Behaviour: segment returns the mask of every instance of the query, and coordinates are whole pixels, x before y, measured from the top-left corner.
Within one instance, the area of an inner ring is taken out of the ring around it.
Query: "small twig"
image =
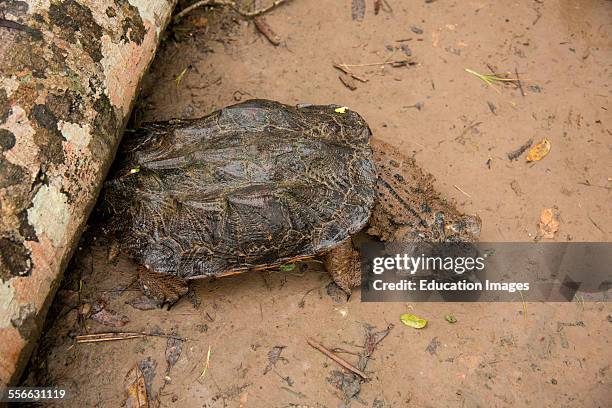
[[[276,46],[280,45],[282,39],[275,33],[271,27],[267,22],[263,16],[259,17],[255,17],[253,20],[254,23],[259,32],[272,44]]]
[[[453,185],[456,189],[465,195],[470,198],[472,198],[471,195],[466,192],[456,185]]]
[[[318,286],[308,290],[302,297],[302,299],[298,303],[298,307],[303,308],[305,304],[305,299],[311,292],[315,290],[320,289],[320,286]]]
[[[528,139],[525,143],[515,150],[511,151],[512,152],[507,153],[507,156],[510,161],[517,160],[525,151],[531,147],[533,143],[533,139],[532,138]]]
[[[358,375],[364,379],[364,380],[368,380],[369,378],[364,372],[358,369],[343,359],[339,357],[319,343],[311,339],[307,339],[308,344],[314,348],[318,350],[331,359],[346,369]]]
[[[604,189],[610,191],[612,188],[612,187],[608,186],[591,184],[588,180],[585,182],[579,182],[576,184],[583,185],[589,187],[596,187]]]
[[[517,68],[515,67],[516,80],[517,84],[522,96],[524,97],[526,96],[524,90],[522,86],[522,82],[521,82]]]
[[[484,122],[472,122],[471,124],[464,128],[460,135],[458,137],[454,139],[456,140],[462,138],[463,136],[467,134],[467,132],[481,125]]]
[[[335,353],[341,353],[350,354],[355,356],[359,356],[360,354],[361,353],[354,352],[338,347],[335,348],[331,350],[331,351]]]
[[[606,235],[606,233],[593,219],[588,213],[587,216],[588,218],[594,226],[601,232],[605,235]]]
[[[79,335],[75,337],[76,343],[86,343],[99,342],[121,340],[146,337],[155,337],[174,338],[183,341],[187,339],[173,335],[158,334],[142,332],[106,332],[104,333],[100,333],[83,335]]]
[[[344,68],[357,67],[364,67],[373,66],[388,65],[409,63],[413,63],[413,61],[409,59],[402,59],[404,60],[383,61],[375,63],[353,64],[347,64],[343,63],[338,65]]]
[[[285,386],[283,386],[280,388],[300,398],[304,398],[307,396],[301,392],[293,390]]]
[[[341,64],[335,63],[333,63],[333,67],[348,75],[349,75],[353,78],[363,83],[368,82],[368,79],[366,78],[361,77],[355,74],[346,67]]]
[[[201,381],[200,381],[205,375],[209,367],[210,363],[211,350],[211,346],[209,344],[209,346],[205,363],[202,373],[198,376],[197,381],[201,383]]]
[[[284,3],[287,0],[275,0],[273,3],[266,7],[252,11],[244,11],[239,8],[234,1],[224,0],[203,0],[195,3],[187,7],[183,10],[175,15],[174,19],[178,20],[195,9],[200,7],[209,6],[228,6],[243,17],[248,18],[252,18],[268,12],[280,5]]]

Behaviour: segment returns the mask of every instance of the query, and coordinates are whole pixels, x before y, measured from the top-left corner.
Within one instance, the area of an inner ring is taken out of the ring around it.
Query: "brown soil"
[[[253,97],[274,99],[287,103],[335,103],[349,106],[365,117],[376,136],[413,158],[437,179],[436,188],[466,213],[478,214],[483,222],[482,241],[532,241],[542,209],[556,207],[561,217],[555,240],[609,241],[612,233],[612,163],[610,156],[612,146],[610,68],[612,64],[612,2],[581,0],[493,2],[483,1],[387,1],[394,9],[374,15],[370,0],[363,22],[351,20],[351,2],[294,0],[266,15],[267,22],[283,41],[275,48],[249,23],[221,8],[195,11],[174,30],[162,47],[147,78],[136,118],[148,121],[203,116],[220,107]],[[265,271],[192,284],[193,291],[170,310],[138,311],[125,303],[141,294],[132,288],[121,293],[107,290],[129,286],[137,266],[121,256],[117,264],[107,263],[105,246],[85,244],[77,254],[51,312],[50,326],[28,373],[27,383],[67,387],[74,396],[65,406],[120,406],[124,398],[123,380],[135,363],[156,364],[150,387],[151,397],[162,406],[192,407],[343,407],[343,393],[327,380],[341,367],[305,343],[308,336],[328,347],[362,353],[366,324],[382,331],[392,322],[395,326],[374,351],[365,371],[371,378],[346,405],[376,407],[462,407],[491,406],[604,407],[611,401],[611,308],[609,303],[582,302],[562,304],[360,303],[358,292],[346,302],[335,303],[325,290],[330,277],[316,263],[288,272]],[[78,303],[91,303],[99,297],[107,299],[107,307],[127,316],[129,322],[119,330],[173,333],[186,338],[176,364],[167,370],[165,337],[157,337],[74,345],[73,334],[114,330],[90,320],[78,321]],[[527,165],[523,156],[511,163],[506,155],[532,137],[537,142],[545,136],[553,143],[551,153],[541,161]],[[415,66],[376,65],[350,68],[368,82],[355,81],[356,91],[345,87],[331,63],[366,64],[405,59],[409,47]],[[510,86],[495,91],[463,68],[489,74],[488,63],[495,71],[519,71],[523,91]],[[427,328],[417,331],[399,323],[399,314],[409,311],[429,320]],[[274,346],[284,346],[276,364],[266,368],[279,349]],[[341,357],[357,365],[357,356],[343,353]],[[453,325],[443,319],[449,313],[458,319]],[[77,294],[79,278],[84,281],[80,301]],[[210,347],[210,362],[203,373]]]

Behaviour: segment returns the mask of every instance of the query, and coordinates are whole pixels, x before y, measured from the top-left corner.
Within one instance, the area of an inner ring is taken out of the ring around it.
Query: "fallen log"
[[[77,0],[21,1],[0,2],[0,387],[17,382],[39,335],[41,324],[92,207],[113,158],[143,75],[154,56],[161,32],[169,20],[176,0]]]

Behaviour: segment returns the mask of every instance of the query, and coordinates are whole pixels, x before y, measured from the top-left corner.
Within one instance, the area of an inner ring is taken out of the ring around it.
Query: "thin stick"
[[[456,189],[465,195],[470,198],[472,198],[471,195],[466,192],[456,185],[453,185]]]
[[[173,335],[157,334],[142,332],[104,332],[106,333],[101,333],[81,335],[75,337],[76,343],[86,343],[99,342],[121,340],[146,337],[148,336],[155,337],[174,338],[180,340],[184,340],[186,339]]]
[[[517,68],[515,67],[516,80],[517,80],[518,87],[520,90],[522,96],[524,97],[526,96],[523,88],[522,85]]]
[[[341,64],[333,63],[333,67],[348,75],[349,75],[355,79],[364,83],[369,81],[367,80],[369,79],[360,77],[355,74],[346,67]]]
[[[354,67],[361,67],[374,66],[385,65],[401,63],[408,63],[412,62],[412,61],[408,59],[403,59],[405,60],[384,61],[376,63],[353,64],[347,64],[343,63],[339,64],[340,66],[349,69],[347,68]]]
[[[358,369],[343,359],[339,357],[319,343],[309,338],[307,341],[309,345],[318,350],[337,363],[346,369],[358,375],[364,379],[364,380],[368,380],[369,378],[364,372]]]
[[[236,12],[242,16],[246,18],[252,18],[270,11],[283,3],[287,0],[276,0],[268,6],[260,9],[249,12],[241,10],[234,1],[224,0],[203,0],[195,3],[187,7],[183,10],[175,15],[174,19],[177,20],[181,18],[195,9],[200,7],[207,6],[228,6]]]

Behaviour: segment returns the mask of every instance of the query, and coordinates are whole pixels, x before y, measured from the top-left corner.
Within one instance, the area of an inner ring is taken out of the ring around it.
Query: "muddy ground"
[[[482,241],[529,241],[535,238],[541,210],[551,207],[560,214],[560,227],[553,240],[608,241],[612,238],[612,116],[610,112],[612,52],[612,1],[565,0],[551,1],[385,1],[377,16],[369,0],[362,22],[351,19],[351,1],[294,0],[267,14],[266,20],[282,41],[274,47],[251,23],[223,8],[199,9],[171,28],[145,82],[134,122],[203,116],[216,109],[249,98],[269,98],[288,103],[338,103],[362,113],[376,136],[412,157],[437,179],[436,187],[466,212],[477,214],[483,219]],[[612,400],[611,369],[611,306],[599,302],[472,304],[450,303],[360,303],[358,292],[347,301],[338,303],[325,291],[330,278],[314,263],[289,272],[259,272],[194,284],[192,293],[169,310],[138,311],[125,303],[140,294],[133,287],[119,292],[133,281],[136,266],[126,258],[109,265],[105,247],[87,240],[77,254],[51,312],[47,331],[24,382],[67,387],[74,397],[62,406],[120,406],[124,399],[123,378],[136,363],[144,369],[153,405],[185,407],[465,407],[488,406],[605,407]],[[80,304],[92,305],[100,297],[129,320],[120,330],[182,336],[181,353],[172,368],[167,361],[167,338],[158,336],[102,343],[75,344],[73,335],[119,329],[79,318]],[[305,343],[308,336],[330,348],[342,348],[341,357],[356,365],[368,324],[380,330],[395,325],[377,347],[366,369],[371,379],[356,388],[339,390],[331,380],[339,366]],[[551,141],[551,153],[540,162],[509,161],[506,155],[532,137],[536,143],[545,137]],[[521,86],[489,87],[464,69],[485,73],[509,71],[523,79]],[[333,62],[356,65],[349,70],[367,82],[355,81],[355,91],[342,84]],[[417,330],[401,325],[398,315],[409,311],[430,320],[426,329]],[[453,325],[443,319],[449,312],[458,319]],[[269,365],[279,348],[283,347],[276,364]],[[410,64],[383,64],[410,58]]]

